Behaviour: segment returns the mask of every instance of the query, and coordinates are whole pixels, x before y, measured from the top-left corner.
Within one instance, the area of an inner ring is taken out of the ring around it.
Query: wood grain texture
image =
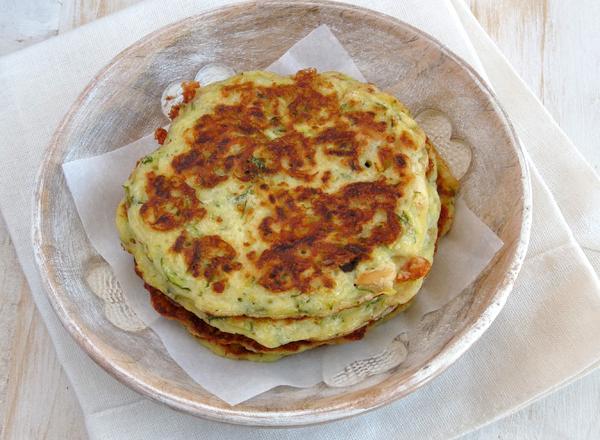
[[[557,0],[466,0],[477,18],[515,68],[518,73],[537,95],[551,114],[595,169],[600,173],[600,65],[600,27],[598,23],[600,16],[600,2],[596,0],[580,0],[573,2]]]
[[[59,32],[64,32],[90,22],[96,19],[118,11],[126,7],[136,3],[141,0],[71,0],[69,1],[62,1],[62,6],[60,11],[59,28]]]
[[[72,29],[136,3],[141,0],[0,0],[0,55],[6,54]]]
[[[42,41],[50,37],[58,34],[58,28],[60,9],[61,9],[60,0],[49,0],[45,1],[35,0],[0,0],[0,55],[6,54],[26,47],[31,44]]]
[[[466,0],[478,19],[519,73],[544,103],[570,137],[596,168],[600,169],[599,107],[600,103],[600,29],[598,25],[600,1],[594,0],[579,0],[576,4],[551,0]],[[32,355],[23,360],[27,374],[9,375],[19,370],[10,364],[18,357],[14,354],[29,340],[13,340],[17,323],[33,312],[31,301],[24,301],[22,307],[18,307],[20,296],[30,294],[23,290],[23,279],[3,223],[0,227],[0,278],[2,289],[0,297],[0,329],[5,337],[0,339],[0,418],[3,422],[3,439],[34,438],[17,434],[32,433],[35,426],[45,426],[45,431],[36,431],[42,439],[84,438],[83,421],[71,390],[66,390],[65,375],[48,374],[48,368],[37,361],[38,355],[31,348]],[[468,439],[600,439],[600,370],[585,378],[511,416],[464,437]],[[86,10],[87,21],[97,18],[90,11],[97,1],[79,0],[0,0],[0,55],[14,51],[58,33],[61,19],[65,27],[79,25],[74,16],[70,22],[66,11],[77,11],[76,5]],[[51,345],[40,319],[32,319],[30,333],[45,336],[37,350]],[[6,418],[6,407],[21,407],[27,416]],[[36,405],[19,396],[19,388],[36,390],[27,396],[35,396]],[[104,0],[112,11],[125,2],[119,0]],[[46,358],[49,365],[58,365],[51,346]],[[53,404],[63,410],[51,419],[47,411]],[[63,384],[63,388],[46,386],[53,380]]]
[[[0,284],[3,288],[3,295],[0,304],[0,324],[3,334],[0,346],[0,372],[2,380],[0,384],[2,432],[1,439],[18,439],[59,438],[82,439],[86,436],[81,410],[61,366],[58,361],[51,341],[38,312],[34,305],[25,279],[18,262],[3,221],[0,228]]]

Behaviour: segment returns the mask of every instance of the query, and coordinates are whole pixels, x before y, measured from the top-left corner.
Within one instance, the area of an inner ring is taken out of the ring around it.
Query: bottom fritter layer
[[[373,321],[349,334],[324,341],[296,341],[274,348],[265,347],[252,339],[242,335],[223,332],[208,324],[152,286],[145,284],[146,289],[150,292],[152,305],[157,312],[165,318],[177,321],[184,325],[189,332],[198,339],[200,343],[214,352],[218,355],[234,359],[268,362],[277,360],[285,356],[294,354],[323,345],[338,344],[362,339],[368,329],[380,321]],[[398,306],[382,320],[384,320],[408,308],[410,302]]]

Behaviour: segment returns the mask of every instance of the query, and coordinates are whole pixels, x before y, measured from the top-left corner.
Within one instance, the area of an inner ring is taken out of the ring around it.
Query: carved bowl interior
[[[202,417],[239,424],[281,426],[311,424],[354,415],[401,398],[426,383],[450,365],[477,340],[501,310],[520,267],[527,246],[530,217],[530,199],[528,175],[520,148],[511,126],[490,89],[474,71],[433,38],[398,20],[361,8],[320,1],[271,1],[231,6],[198,15],[152,33],[117,56],[86,88],[56,133],[40,173],[34,217],[34,245],[39,268],[53,306],[68,331],[99,365],[128,386],[167,405]],[[450,116],[455,135],[469,143],[473,150],[472,164],[463,180],[462,196],[468,205],[504,242],[504,247],[477,281],[446,307],[423,318],[424,337],[410,347],[407,360],[398,367],[348,388],[331,388],[322,384],[306,389],[279,387],[232,408],[191,380],[170,357],[153,331],[126,332],[110,324],[102,312],[103,301],[93,294],[85,281],[86,270],[99,258],[86,237],[60,167],[66,161],[100,154],[137,140],[165,122],[158,104],[162,91],[172,81],[192,77],[201,65],[214,62],[230,65],[238,71],[265,68],[301,38],[322,23],[327,24],[347,50],[367,79],[385,90],[393,91],[413,112],[434,108]]]

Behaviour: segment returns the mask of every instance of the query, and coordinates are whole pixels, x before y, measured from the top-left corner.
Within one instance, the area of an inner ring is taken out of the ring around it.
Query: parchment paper
[[[132,257],[122,250],[114,222],[116,208],[123,195],[122,183],[127,179],[137,160],[159,147],[151,134],[117,150],[99,156],[73,161],[63,165],[64,172],[84,227],[93,246],[112,268],[130,304],[140,318],[156,332],[172,357],[193,379],[207,390],[233,406],[278,385],[307,387],[332,377],[354,361],[369,358],[384,351],[399,334],[406,332],[409,337],[423,315],[446,304],[477,278],[503,244],[498,237],[459,200],[457,204],[457,216],[452,230],[441,242],[431,271],[413,306],[405,313],[375,328],[361,341],[340,346],[323,347],[266,364],[224,359],[204,348],[178,324],[160,317],[151,307],[148,295],[141,281],[134,272]],[[320,71],[337,70],[361,80],[365,80],[346,51],[326,26],[320,26],[299,42],[267,69],[282,74],[291,74],[302,68],[315,67]]]

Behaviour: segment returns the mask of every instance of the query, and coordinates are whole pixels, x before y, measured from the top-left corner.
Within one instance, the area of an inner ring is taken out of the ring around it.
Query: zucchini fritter
[[[396,98],[337,72],[318,73],[308,68],[289,78],[262,71],[245,72],[204,88],[192,83],[185,84],[184,104],[172,111],[174,119],[167,133],[156,131],[161,147],[140,160],[124,186],[126,194],[117,212],[117,224],[124,248],[134,256],[137,271],[152,290],[163,294],[214,332],[247,339],[261,347],[261,353],[284,355],[302,350],[281,348],[294,344],[305,348],[344,341],[352,334],[391,313],[414,298],[431,266],[438,234],[449,230],[457,183],[406,109]],[[243,355],[250,345],[237,342],[228,344],[198,336],[221,354],[257,360],[255,355]]]

